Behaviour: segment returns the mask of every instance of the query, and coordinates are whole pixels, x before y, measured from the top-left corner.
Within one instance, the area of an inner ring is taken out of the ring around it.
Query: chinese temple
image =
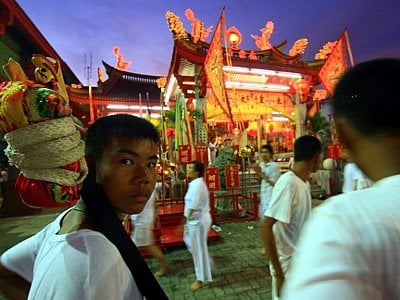
[[[269,142],[273,144],[277,153],[291,151],[293,138],[306,133],[306,115],[312,115],[318,108],[319,102],[327,97],[326,91],[318,88],[321,82],[319,74],[326,58],[335,43],[327,43],[313,61],[304,61],[302,57],[309,41],[304,38],[297,40],[286,54],[287,40],[273,47],[269,40],[275,25],[269,20],[261,30],[262,36],[250,35],[255,41],[256,50],[241,49],[242,34],[235,26],[226,29],[224,11],[221,15],[210,43],[204,42],[212,28],[206,29],[203,23],[195,17],[193,11],[186,9],[185,14],[192,26],[192,32],[188,33],[179,17],[172,12],[167,12],[166,16],[174,41],[172,59],[169,71],[165,95],[165,102],[170,104],[182,101],[189,107],[199,110],[204,114],[202,120],[195,123],[195,143],[207,141],[207,135],[237,137],[237,143],[256,141],[253,145],[260,147],[261,143]]]

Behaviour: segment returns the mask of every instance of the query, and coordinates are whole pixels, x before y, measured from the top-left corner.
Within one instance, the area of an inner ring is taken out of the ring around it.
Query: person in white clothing
[[[208,161],[210,166],[214,166],[215,165],[215,161],[217,153],[217,147],[216,136],[212,137],[211,138],[208,145]]]
[[[190,180],[187,193],[185,194],[184,217],[182,224],[184,227],[184,240],[187,247],[192,254],[196,276],[196,280],[190,287],[190,291],[195,291],[204,285],[205,282],[212,282],[211,261],[208,251],[207,242],[208,233],[210,229],[212,221],[210,210],[210,205],[209,192],[203,177],[205,168],[204,164],[199,161],[192,161],[187,167],[187,175]]]
[[[346,164],[344,168],[343,179],[343,183],[342,192],[345,193],[366,188],[372,185],[373,183],[358,167],[353,161],[348,150],[343,148],[342,153],[342,157],[346,160]]]
[[[319,140],[315,136],[306,135],[297,139],[294,144],[294,162],[291,170],[280,176],[273,189],[270,203],[264,215],[261,227],[265,250],[270,262],[269,264],[272,280],[272,299],[277,299],[286,274],[289,268],[292,255],[296,247],[301,228],[309,216],[312,208],[310,186],[308,179],[311,173],[317,171],[321,162],[321,145]]]
[[[261,147],[260,154],[260,160],[259,164],[253,167],[254,171],[258,174],[261,179],[260,197],[259,210],[259,219],[261,223],[265,212],[268,207],[272,195],[272,191],[275,184],[281,174],[279,164],[273,161],[273,150],[271,145],[267,144]],[[266,255],[266,251],[264,247],[260,251],[260,255]]]
[[[63,212],[60,216],[38,233],[8,250],[0,257],[0,288],[4,295],[12,299],[141,299],[168,299],[125,229],[123,223],[129,219],[129,215],[141,212],[153,192],[156,180],[156,169],[160,139],[159,134],[151,123],[143,119],[129,115],[120,114],[100,118],[89,127],[85,137],[85,151],[89,168],[89,172],[80,191],[81,198],[76,205]]]
[[[340,78],[333,95],[333,115],[340,142],[350,153],[356,164],[368,178],[374,181],[373,185],[366,189],[350,192],[332,197],[317,208],[307,223],[300,237],[298,250],[294,256],[292,269],[283,289],[283,299],[351,299],[355,300],[400,299],[400,154],[400,119],[398,115],[400,107],[400,59],[384,58],[363,62],[350,69]]]
[[[157,193],[155,189],[149,200],[147,202],[143,210],[139,214],[135,214],[131,215],[132,228],[131,237],[137,247],[142,247],[153,257],[158,261],[160,265],[160,269],[155,273],[155,276],[159,277],[163,276],[167,273],[169,268],[169,264],[162,251],[155,243],[154,238],[154,234],[153,230],[155,219],[156,206],[155,202]]]

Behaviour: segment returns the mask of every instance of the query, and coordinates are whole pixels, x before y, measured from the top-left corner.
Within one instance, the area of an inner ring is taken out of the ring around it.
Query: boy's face
[[[96,181],[101,184],[106,195],[115,210],[117,214],[136,214],[141,212],[152,193],[156,182],[156,166],[158,159],[158,145],[150,140],[133,140],[125,138],[119,138],[114,140],[106,147],[102,157],[101,162],[97,164],[96,173]]]

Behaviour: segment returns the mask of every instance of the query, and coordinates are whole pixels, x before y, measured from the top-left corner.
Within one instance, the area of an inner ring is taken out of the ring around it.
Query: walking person
[[[266,252],[270,262],[269,264],[272,280],[272,299],[277,299],[278,297],[287,272],[290,266],[292,255],[296,247],[301,228],[309,216],[312,208],[311,197],[310,184],[308,180],[312,172],[318,171],[321,161],[321,145],[319,140],[315,136],[306,135],[297,139],[294,144],[294,162],[291,170],[280,176],[273,189],[270,203],[264,215],[261,226],[263,239]]]
[[[260,222],[262,222],[264,214],[267,208],[271,199],[272,193],[273,188],[278,179],[281,174],[279,164],[273,161],[273,150],[270,144],[266,144],[261,147],[260,156],[260,160],[259,164],[252,167],[261,179],[260,197],[259,210],[259,218]],[[260,255],[266,255],[266,251],[264,247],[260,251]]]
[[[185,243],[192,255],[193,259],[196,277],[196,281],[188,288],[192,291],[195,291],[203,286],[207,282],[211,282],[212,280],[211,260],[208,253],[207,240],[212,221],[210,210],[210,203],[209,192],[204,179],[204,175],[205,165],[199,161],[192,161],[187,167],[187,175],[190,181],[187,192],[184,198],[185,199],[184,212],[184,219],[182,224],[184,227],[184,239]]]
[[[167,273],[169,268],[169,264],[165,256],[160,248],[155,244],[153,228],[156,217],[156,190],[154,190],[150,198],[147,202],[143,210],[139,214],[135,214],[131,215],[132,228],[131,237],[137,247],[142,247],[154,258],[159,262],[160,268],[155,274],[155,276],[159,277],[163,276]]]

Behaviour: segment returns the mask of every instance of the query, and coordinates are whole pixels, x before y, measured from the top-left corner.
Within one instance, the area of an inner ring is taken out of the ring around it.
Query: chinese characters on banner
[[[229,165],[225,167],[226,187],[226,189],[232,189],[239,188],[240,184],[239,173],[239,166],[237,165]]]
[[[206,184],[210,192],[218,191],[220,186],[219,179],[218,168],[214,167],[209,167],[205,169],[205,178]]]
[[[198,160],[205,164],[206,165],[208,165],[208,147],[206,146],[196,146],[195,149],[196,160]]]
[[[346,71],[347,67],[347,62],[345,46],[345,39],[346,29],[340,37],[337,42],[335,46],[329,56],[320,70],[318,75],[324,88],[325,88],[330,95],[332,95],[335,87],[341,75]]]
[[[179,164],[186,165],[190,163],[192,161],[191,156],[191,150],[189,145],[179,145],[178,152],[178,158]]]

